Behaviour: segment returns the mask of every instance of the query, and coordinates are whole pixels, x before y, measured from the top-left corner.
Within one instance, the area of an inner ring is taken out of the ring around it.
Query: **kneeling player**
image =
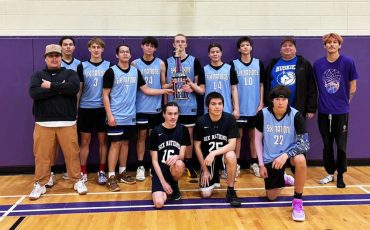
[[[288,99],[291,91],[285,86],[276,86],[270,93],[270,98],[273,104],[258,113],[256,120],[255,141],[260,169],[260,174],[265,180],[265,186],[267,199],[271,201],[276,199],[284,186],[284,173],[288,158],[291,164],[295,167],[295,177],[294,198],[292,202],[293,209],[292,214],[293,221],[305,221],[305,214],[303,210],[303,206],[302,195],[307,171],[306,160],[304,154],[310,149],[308,137],[303,116],[295,109],[288,106]]]
[[[181,199],[181,194],[178,185],[178,181],[184,172],[185,166],[183,161],[185,153],[186,147],[190,145],[190,138],[189,133],[186,127],[177,123],[179,112],[179,106],[174,102],[170,102],[165,104],[162,110],[164,121],[161,125],[155,127],[150,134],[150,146],[152,161],[153,172],[152,183],[152,197],[155,208],[162,208],[167,199],[167,195],[171,195],[171,199],[176,200]]]
[[[239,136],[237,123],[231,114],[223,112],[224,104],[223,96],[217,92],[210,92],[206,98],[206,104],[209,113],[202,116],[197,120],[194,130],[194,148],[201,166],[200,187],[200,193],[203,198],[207,198],[211,196],[214,188],[219,186],[219,170],[222,169],[222,157],[223,155],[227,171],[227,182],[228,186],[226,200],[228,202],[235,207],[239,207],[241,204],[235,192],[234,187],[237,165],[235,150],[236,140]]]

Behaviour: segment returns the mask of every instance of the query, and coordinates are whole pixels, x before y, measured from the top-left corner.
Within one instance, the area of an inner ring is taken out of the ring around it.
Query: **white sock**
[[[108,174],[108,178],[112,177],[110,176],[115,176],[115,172],[109,172]]]
[[[120,165],[119,170],[119,174],[123,173],[126,169],[126,167],[121,167]]]

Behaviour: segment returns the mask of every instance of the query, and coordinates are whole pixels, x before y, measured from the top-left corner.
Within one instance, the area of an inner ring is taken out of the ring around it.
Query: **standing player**
[[[292,212],[292,218],[296,221],[305,221],[305,214],[303,210],[303,206],[302,195],[307,172],[306,159],[304,154],[310,149],[309,141],[304,119],[300,112],[293,108],[288,106],[290,93],[289,87],[284,86],[276,86],[270,93],[269,97],[273,104],[263,109],[257,115],[256,120],[255,141],[259,164],[261,177],[265,179],[265,186],[267,199],[271,201],[276,200],[285,184],[284,175],[286,165],[288,158],[292,165],[296,167],[295,176],[294,198],[292,202],[293,211]]]
[[[197,178],[197,174],[194,168],[192,163],[193,147],[193,129],[197,116],[197,104],[196,93],[201,94],[200,90],[197,86],[198,81],[204,77],[203,70],[200,63],[198,59],[193,56],[186,53],[186,49],[188,44],[186,36],[182,34],[177,34],[174,38],[173,43],[173,47],[177,49],[180,55],[182,70],[187,76],[190,88],[194,92],[189,93],[189,99],[185,100],[178,100],[176,101],[180,107],[181,113],[179,117],[179,123],[182,124],[188,128],[191,140],[191,146],[187,147],[185,155],[185,169],[189,177],[193,178]],[[167,71],[166,72],[167,79],[166,77],[167,84],[164,85],[163,88],[172,88],[172,77],[176,71],[176,61],[174,56],[170,56],[165,62]],[[173,101],[173,97],[169,96],[167,101]]]
[[[319,108],[318,125],[324,146],[323,153],[323,158],[325,170],[329,174],[323,179],[319,181],[322,185],[334,181],[334,174],[337,170],[337,188],[343,188],[346,186],[342,175],[347,171],[347,158],[346,154],[348,130],[349,104],[356,91],[356,80],[359,78],[354,61],[350,58],[344,55],[340,55],[339,51],[343,42],[343,38],[338,34],[334,33],[330,33],[323,36],[323,43],[326,50],[326,57],[319,58],[314,64],[314,72],[319,91]],[[333,149],[334,139],[336,146],[336,155]],[[335,155],[337,156],[336,162]]]
[[[77,71],[77,67],[81,62],[77,59],[74,58],[73,55],[75,48],[75,41],[72,37],[68,36],[64,36],[60,38],[59,43],[61,47],[62,54],[62,58],[61,67],[63,67],[67,69],[71,69],[75,71]],[[52,159],[51,174],[50,178],[46,186],[47,187],[51,187],[54,185],[55,181],[55,167],[56,163],[60,150],[58,144],[55,153],[53,161]],[[66,166],[65,164],[61,167],[63,167],[63,179],[69,179],[66,170]],[[79,98],[80,94],[77,94],[78,99]]]
[[[238,80],[235,70],[231,65],[222,62],[222,48],[220,44],[216,43],[213,43],[208,46],[208,53],[211,63],[204,67],[204,71],[205,77],[199,83],[201,89],[204,89],[205,96],[212,92],[218,92],[225,96],[224,111],[233,115],[235,119],[238,119],[240,115],[239,110],[239,104],[237,88]],[[207,113],[207,109],[205,107],[205,113]]]
[[[130,60],[131,56],[130,49],[127,45],[121,44],[116,49],[116,56],[118,59],[118,64],[108,69],[104,75],[103,94],[104,106],[107,114],[108,130],[108,137],[111,142],[108,157],[109,178],[106,185],[110,191],[119,191],[120,189],[118,182],[130,184],[136,183],[136,180],[127,174],[126,167],[128,152],[129,139],[135,134],[136,112],[136,96],[138,89],[139,89],[147,95],[159,95],[171,93],[173,91],[169,89],[152,89],[147,86],[140,72],[136,67],[130,65]],[[115,175],[115,170],[118,158],[119,158],[119,175],[117,179]]]
[[[249,143],[251,155],[251,159],[250,170],[255,176],[259,177],[259,170],[257,156],[255,149],[254,139],[255,117],[258,111],[263,108],[263,84],[265,77],[263,61],[252,57],[252,53],[253,43],[250,37],[245,36],[238,39],[237,44],[237,49],[240,54],[240,58],[232,61],[230,64],[235,70],[238,78],[239,84],[237,85],[238,93],[240,116],[237,120],[240,136],[237,140],[236,145],[236,154],[238,162],[240,158],[241,142],[244,129],[247,127],[250,141]],[[240,166],[238,163],[237,170],[237,177],[240,172]]]
[[[66,68],[67,69],[71,69],[75,71],[77,71],[77,67],[81,62],[81,61],[73,57],[73,54],[75,50],[75,41],[73,37],[68,36],[64,36],[60,38],[59,44],[62,48],[62,62],[61,66]]]
[[[141,181],[145,180],[144,156],[146,139],[148,134],[148,129],[150,130],[161,123],[161,115],[162,95],[148,96],[140,91],[138,91],[136,97],[136,126],[138,130],[138,135],[136,148],[138,161],[137,164],[136,180]],[[149,36],[143,38],[141,45],[143,52],[143,56],[133,61],[132,65],[136,67],[141,73],[148,87],[157,89],[161,89],[162,84],[165,84],[165,63],[160,59],[155,57],[154,54],[159,45],[156,38]]]
[[[78,126],[81,136],[81,140],[80,147],[81,151],[80,155],[81,171],[83,175],[83,179],[87,182],[87,175],[86,164],[89,153],[89,147],[91,139],[91,135],[94,130],[98,132],[99,150],[99,154],[100,158],[98,176],[98,184],[102,185],[106,184],[105,167],[107,156],[107,149],[106,126],[105,122],[106,118],[102,97],[103,83],[103,76],[105,72],[110,66],[110,62],[102,59],[102,54],[104,51],[105,44],[103,40],[99,38],[92,38],[88,43],[88,49],[91,54],[91,57],[89,61],[84,61],[78,66],[77,71],[81,81],[80,92],[81,97],[80,97],[78,121]]]
[[[190,145],[190,138],[189,133],[186,127],[177,123],[179,115],[179,108],[176,102],[170,102],[164,105],[162,113],[164,118],[164,123],[155,127],[150,136],[150,147],[151,151],[153,172],[152,183],[152,196],[153,202],[156,208],[162,208],[167,199],[167,195],[171,195],[171,199],[176,200],[181,199],[181,194],[178,185],[178,181],[184,172],[184,161],[183,163],[186,147]]]
[[[201,198],[207,198],[211,196],[214,188],[218,186],[220,182],[219,177],[219,169],[222,169],[222,158],[224,158],[227,171],[227,186],[226,202],[229,202],[232,206],[237,207],[241,206],[241,202],[238,198],[234,188],[237,165],[235,151],[236,140],[239,136],[237,124],[234,118],[229,113],[223,112],[224,98],[219,92],[212,92],[207,95],[205,102],[209,112],[198,119],[194,129],[194,148],[201,166],[200,185]]]

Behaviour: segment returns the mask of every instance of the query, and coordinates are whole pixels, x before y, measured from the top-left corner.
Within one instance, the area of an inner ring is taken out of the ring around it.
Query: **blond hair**
[[[89,40],[87,45],[88,45],[89,48],[92,44],[96,44],[102,47],[103,48],[105,47],[105,43],[101,38],[95,37]]]
[[[323,35],[322,39],[323,41],[324,46],[330,39],[332,39],[337,40],[340,45],[343,43],[343,39],[339,34],[335,33],[330,33]]]

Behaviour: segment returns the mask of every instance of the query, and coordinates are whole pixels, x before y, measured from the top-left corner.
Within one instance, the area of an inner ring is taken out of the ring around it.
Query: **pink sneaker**
[[[292,213],[292,217],[294,221],[304,221],[305,219],[305,214],[303,208],[303,203],[302,199],[296,199],[294,198],[292,202],[292,206],[293,208]]]
[[[289,175],[285,173],[284,172],[284,176],[285,186],[294,186],[294,177]]]

